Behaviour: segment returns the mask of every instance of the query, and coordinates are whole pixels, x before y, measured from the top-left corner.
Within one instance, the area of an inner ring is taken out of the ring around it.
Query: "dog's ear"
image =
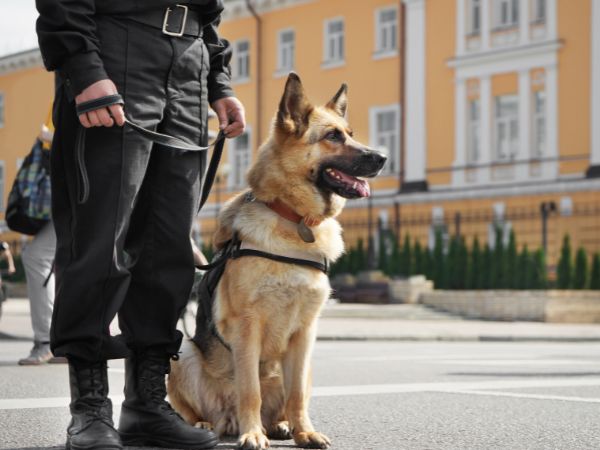
[[[348,89],[347,84],[343,83],[340,88],[332,99],[326,104],[326,108],[330,109],[334,111],[342,117],[345,117],[348,102],[347,93]]]
[[[284,92],[279,105],[279,109],[277,115],[277,126],[285,132],[294,134],[298,137],[302,136],[308,127],[310,113],[314,110],[306,95],[300,79],[296,73],[290,72],[286,83]]]

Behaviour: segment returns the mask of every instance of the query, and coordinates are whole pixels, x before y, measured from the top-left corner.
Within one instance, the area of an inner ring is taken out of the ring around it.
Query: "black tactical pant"
[[[84,161],[90,180],[89,200],[83,204],[78,203],[82,181],[75,150],[76,129],[80,126],[66,86],[58,81],[54,111],[56,130],[52,153],[53,216],[57,234],[56,273],[56,296],[51,333],[51,343],[54,354],[93,360],[125,357],[130,348],[161,347],[174,354],[180,345],[181,335],[176,329],[177,320],[188,299],[193,280],[194,266],[189,234],[197,209],[201,180],[206,160],[205,152],[184,152],[155,146],[126,127],[100,127],[87,130]],[[101,46],[101,56],[108,74],[125,100],[125,111],[128,118],[146,128],[173,135],[195,144],[206,145],[207,99],[206,79],[209,63],[206,47],[201,38],[165,36],[160,30],[125,19],[101,17],[96,20]],[[108,326],[118,312],[122,337],[110,337]]]

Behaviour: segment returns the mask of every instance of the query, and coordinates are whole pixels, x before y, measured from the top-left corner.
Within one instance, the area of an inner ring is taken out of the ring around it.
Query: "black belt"
[[[176,37],[186,36],[201,37],[203,26],[200,15],[196,10],[192,10],[188,6],[179,4],[163,9],[157,9],[129,14],[125,15],[126,18],[161,30],[163,34]]]
[[[137,133],[163,148],[199,152],[206,151],[214,147],[202,190],[200,200],[199,211],[207,200],[210,190],[215,179],[219,163],[222,155],[225,138],[223,131],[220,131],[214,142],[207,147],[194,145],[175,137],[148,130],[140,126],[125,118],[125,124],[132,128]],[[77,163],[82,179],[77,181],[82,183],[79,190],[78,203],[81,204],[86,203],[89,197],[89,180],[84,160],[85,146],[85,136],[86,128],[79,126],[76,138],[76,147]],[[81,103],[82,104],[76,105],[76,112],[78,116],[97,109],[117,104],[123,105],[124,101],[121,95],[116,94]]]

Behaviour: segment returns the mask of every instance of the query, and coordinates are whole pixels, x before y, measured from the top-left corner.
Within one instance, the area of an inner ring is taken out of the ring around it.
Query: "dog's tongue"
[[[335,170],[336,175],[338,175],[340,180],[358,193],[360,197],[370,197],[370,187],[367,181],[365,180],[350,176],[340,171]]]

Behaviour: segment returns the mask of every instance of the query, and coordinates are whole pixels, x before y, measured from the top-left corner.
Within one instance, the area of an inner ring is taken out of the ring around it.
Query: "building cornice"
[[[0,57],[0,76],[22,70],[43,66],[42,57],[38,48]]]
[[[450,59],[447,63],[450,68],[458,69],[476,66],[502,61],[510,60],[542,54],[546,53],[553,54],[563,46],[563,40],[553,40],[532,44],[515,46],[493,49],[488,51],[478,52],[463,55]]]
[[[316,1],[317,0],[251,0],[254,7],[259,15],[276,10],[295,6]],[[225,9],[222,15],[222,21],[225,22],[250,17],[251,15],[247,8],[245,0],[225,0]]]

